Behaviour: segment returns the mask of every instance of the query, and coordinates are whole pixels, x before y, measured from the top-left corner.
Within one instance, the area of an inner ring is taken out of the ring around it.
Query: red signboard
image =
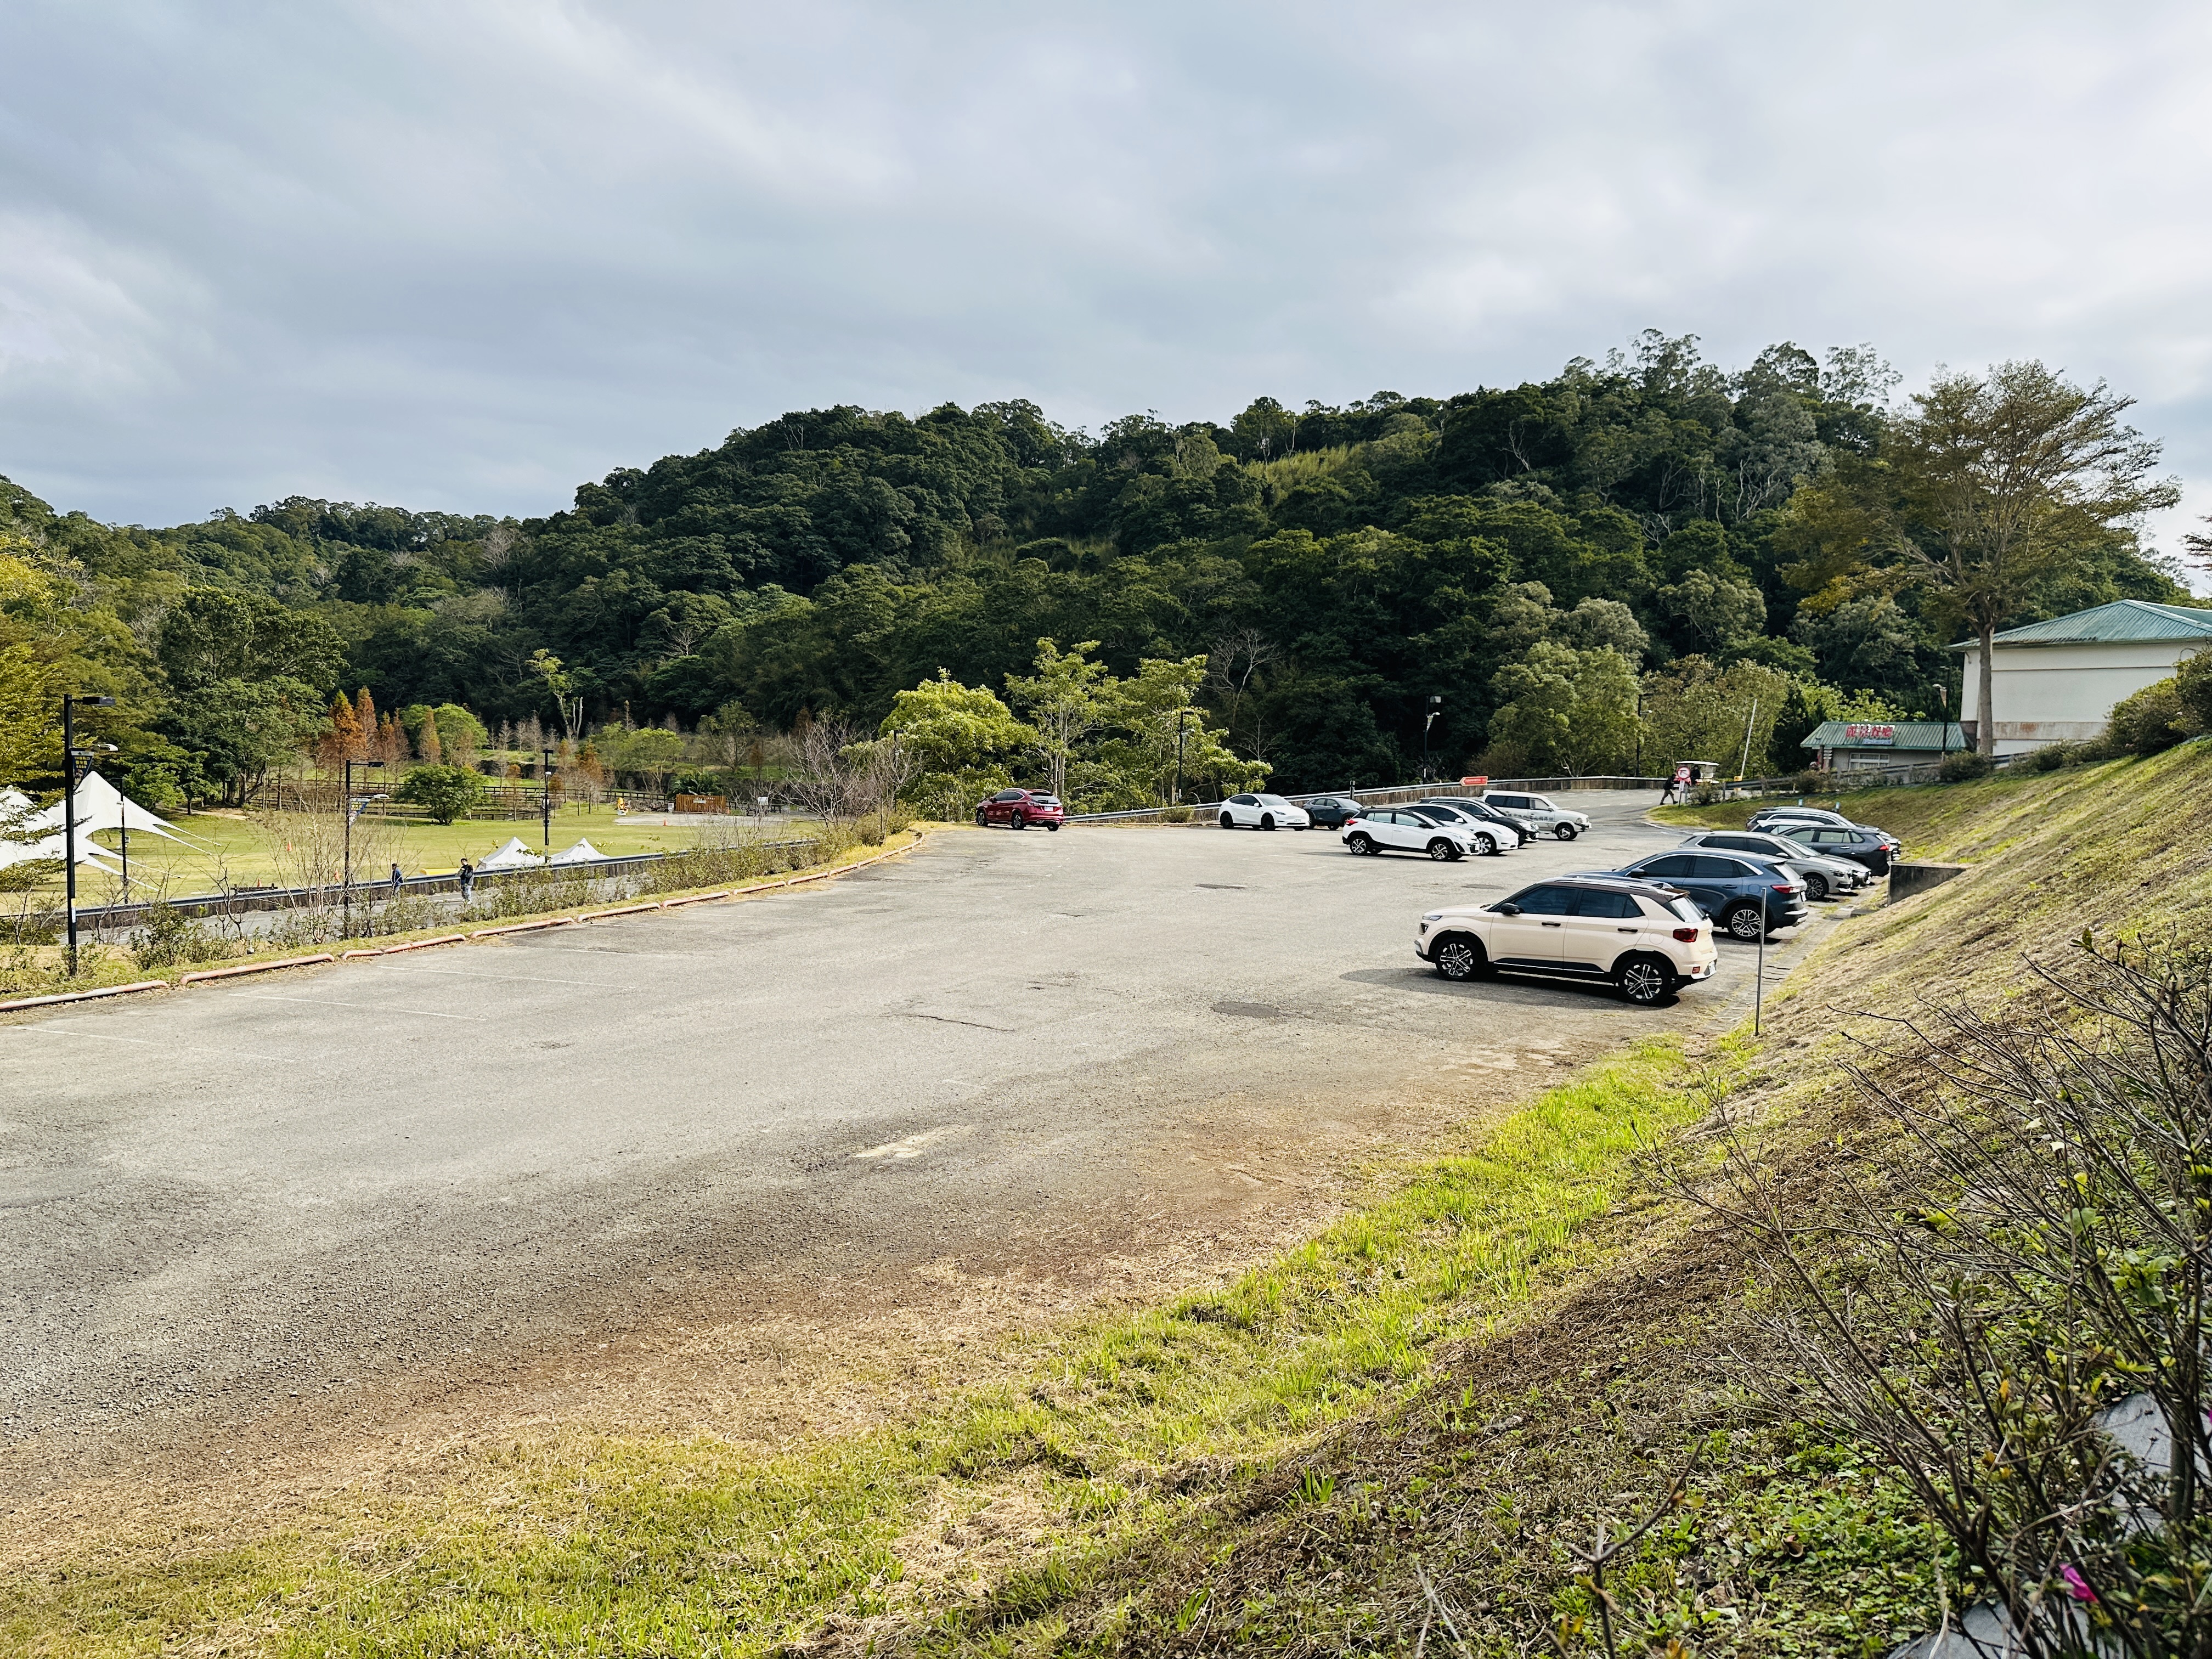
[[[1845,732],[1847,738],[1856,740],[1893,741],[1896,734],[1894,726],[1889,724],[1854,723],[1846,725]]]

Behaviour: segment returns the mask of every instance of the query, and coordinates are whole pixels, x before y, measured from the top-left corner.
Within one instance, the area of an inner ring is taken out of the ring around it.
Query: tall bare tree
[[[1900,548],[1943,611],[1973,630],[1979,647],[1977,746],[1984,755],[1995,751],[1991,647],[1996,631],[2055,573],[2179,496],[2172,481],[2152,479],[2161,449],[2120,419],[2133,402],[2099,383],[2087,389],[2073,386],[2037,362],[2004,363],[1984,374],[1943,374],[1913,399],[1914,410],[1894,427],[1886,451],[1900,487],[1905,520]]]

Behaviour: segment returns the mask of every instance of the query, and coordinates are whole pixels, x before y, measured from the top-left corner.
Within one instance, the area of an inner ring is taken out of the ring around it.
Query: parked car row
[[[1613,871],[1583,872],[1541,881],[1492,905],[1449,908],[1424,915],[1416,930],[1415,953],[1447,979],[1466,980],[1500,971],[1611,982],[1630,1000],[1649,1004],[1712,975],[1717,967],[1716,932],[1752,943],[1808,919],[1810,902],[1856,892],[1887,871],[1902,845],[1887,832],[1819,809],[1786,808],[1757,813],[1746,830],[1694,831],[1676,848],[1644,856]]]

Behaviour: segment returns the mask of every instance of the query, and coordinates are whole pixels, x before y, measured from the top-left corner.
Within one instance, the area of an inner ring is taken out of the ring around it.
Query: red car
[[[1001,791],[977,806],[975,819],[980,827],[1001,823],[1016,830],[1039,824],[1056,832],[1064,822],[1064,808],[1057,797],[1048,793],[1013,788]]]

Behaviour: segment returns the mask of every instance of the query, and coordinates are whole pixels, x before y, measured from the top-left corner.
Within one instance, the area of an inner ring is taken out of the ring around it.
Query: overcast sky
[[[843,402],[904,410],[1019,396],[1079,426],[1139,410],[1225,420],[1260,392],[1291,403],[1516,383],[1657,326],[1734,367],[1773,340],[1877,345],[1916,387],[1933,368],[2032,356],[2130,392],[2191,492],[2180,519],[2212,508],[2212,8],[2195,5],[1348,4],[744,4],[724,0],[315,0],[315,4],[9,0],[0,24],[0,470],[61,507],[157,525],[298,494],[447,509],[543,514],[611,468],[702,447],[788,409]]]

